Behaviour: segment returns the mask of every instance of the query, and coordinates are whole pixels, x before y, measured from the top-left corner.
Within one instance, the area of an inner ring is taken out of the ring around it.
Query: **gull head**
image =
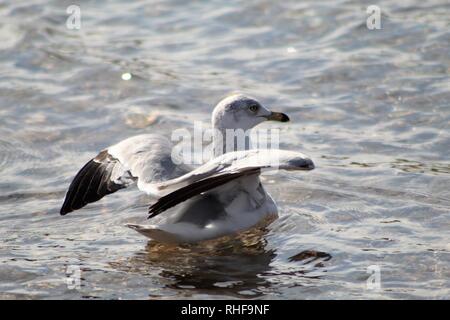
[[[289,121],[289,117],[285,114],[280,112],[274,112],[269,110],[263,106],[255,99],[241,94],[234,94],[225,98],[218,103],[215,108],[212,115],[212,124],[214,128],[221,129],[239,129],[248,130],[261,123],[270,120],[282,122],[286,122]]]

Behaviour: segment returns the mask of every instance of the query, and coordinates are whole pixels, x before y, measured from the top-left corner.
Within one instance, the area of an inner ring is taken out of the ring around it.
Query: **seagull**
[[[259,225],[266,225],[278,217],[278,209],[276,203],[262,185],[260,178],[262,172],[270,171],[274,174],[278,169],[293,171],[314,169],[313,161],[307,156],[298,152],[275,149],[251,149],[248,143],[237,145],[233,136],[227,135],[227,130],[249,130],[261,123],[269,120],[283,122],[289,121],[289,117],[284,113],[270,111],[253,98],[240,94],[233,94],[223,99],[217,104],[212,113],[213,143],[213,158],[197,168],[193,168],[176,158],[172,151],[173,145],[169,139],[159,134],[143,134],[131,137],[105,149],[83,166],[69,186],[60,214],[64,215],[83,207],[121,189],[135,185],[142,191],[157,199],[149,208],[149,218],[155,224],[127,224],[128,227],[155,241],[165,243],[193,243],[238,234]]]

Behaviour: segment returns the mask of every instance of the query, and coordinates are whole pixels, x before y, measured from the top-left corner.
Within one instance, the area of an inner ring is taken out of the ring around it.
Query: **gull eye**
[[[249,110],[256,113],[258,110],[258,105],[257,105],[253,104],[255,105],[250,105],[249,108]]]

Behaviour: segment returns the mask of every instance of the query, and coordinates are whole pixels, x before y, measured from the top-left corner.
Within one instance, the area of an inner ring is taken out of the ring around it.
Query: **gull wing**
[[[154,134],[145,134],[129,138],[103,150],[94,158],[87,162],[77,174],[70,185],[60,212],[63,215],[83,207],[89,203],[95,202],[107,195],[137,183],[138,188],[147,193],[156,196],[162,196],[154,186],[163,181],[179,177],[192,169],[186,165],[178,165],[173,161],[171,153],[172,145],[170,141],[162,136]]]
[[[192,197],[220,186],[245,176],[256,174],[260,174],[261,170],[275,170],[279,169],[288,170],[310,170],[314,169],[314,165],[311,159],[301,153],[283,150],[261,149],[263,150],[252,150],[232,152],[223,155],[208,162],[202,166],[183,176],[163,183],[158,186],[161,193],[168,192],[149,208],[149,218],[154,217],[166,210]]]

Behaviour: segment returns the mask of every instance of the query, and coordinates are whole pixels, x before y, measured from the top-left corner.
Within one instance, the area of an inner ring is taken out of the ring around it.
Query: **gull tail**
[[[161,229],[154,225],[147,225],[131,224],[127,224],[124,226],[128,227],[149,238],[155,240],[159,242],[168,243],[178,243],[179,241],[177,236],[176,235],[169,232]]]

